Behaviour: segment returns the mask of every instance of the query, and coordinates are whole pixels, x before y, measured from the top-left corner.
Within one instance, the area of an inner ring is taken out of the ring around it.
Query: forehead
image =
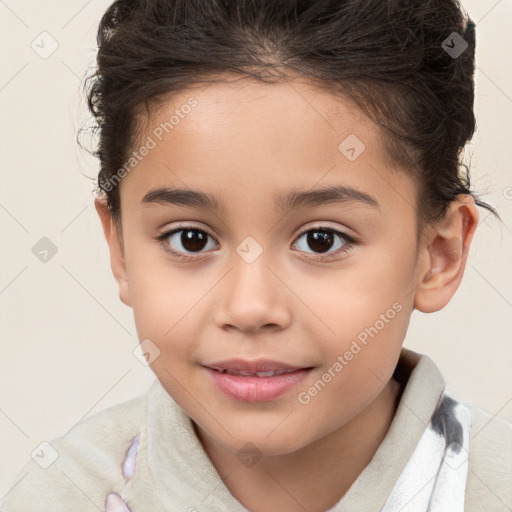
[[[163,184],[176,187],[208,190],[220,196],[229,191],[255,196],[257,191],[268,197],[277,195],[271,192],[302,188],[322,188],[342,181],[343,185],[380,191],[407,187],[401,194],[410,195],[412,184],[405,174],[391,165],[383,144],[381,129],[362,113],[354,103],[344,96],[329,93],[304,80],[293,80],[267,84],[248,79],[207,83],[186,89],[162,99],[150,115],[141,109],[139,117],[139,135],[135,150],[150,142],[152,148],[123,181],[131,182],[131,195],[140,202],[147,191]]]
[[[302,79],[293,79],[272,83],[262,83],[250,78],[239,78],[199,85],[162,97],[154,106],[150,116],[145,110],[139,109],[137,118],[141,127],[139,135],[143,137],[154,130],[157,138],[172,131],[176,142],[182,134],[191,143],[191,136],[218,145],[219,149],[228,146],[234,149],[236,142],[242,142],[245,136],[257,137],[252,141],[264,143],[266,149],[279,148],[281,152],[291,148],[296,151],[299,144],[317,157],[319,152],[338,143],[340,136],[358,133],[361,137],[372,138],[372,145],[380,144],[380,129],[362,113],[352,100],[341,94],[333,95]]]

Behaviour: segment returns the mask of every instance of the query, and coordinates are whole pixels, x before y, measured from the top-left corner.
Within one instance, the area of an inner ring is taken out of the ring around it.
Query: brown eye
[[[319,255],[326,254],[334,256],[339,253],[348,250],[354,242],[352,238],[340,231],[330,228],[316,228],[303,232],[298,238],[296,244],[301,251]],[[307,248],[313,250],[308,252]],[[336,250],[330,250],[334,248]]]
[[[189,251],[193,252],[202,250],[206,244],[208,236],[203,232],[196,229],[187,229],[181,231],[181,236],[178,237],[182,247]]]
[[[164,245],[165,249],[173,254],[186,257],[191,254],[204,252],[204,248],[212,248],[207,246],[210,241],[213,241],[213,247],[215,247],[215,241],[210,235],[201,229],[189,227],[182,227],[165,233],[158,238]]]
[[[320,252],[325,252],[331,248],[334,242],[334,237],[332,233],[317,231],[309,231],[306,238],[307,242],[307,245],[315,251]]]

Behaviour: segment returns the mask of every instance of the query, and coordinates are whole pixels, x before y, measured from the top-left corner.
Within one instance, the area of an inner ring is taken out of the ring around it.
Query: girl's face
[[[151,367],[167,391],[195,422],[223,446],[235,451],[252,442],[262,454],[282,454],[295,451],[339,429],[380,396],[394,371],[414,304],[415,289],[425,271],[416,251],[416,197],[414,183],[406,173],[389,167],[378,128],[352,104],[300,82],[267,85],[247,80],[213,85],[180,93],[151,118],[135,149],[137,164],[121,181],[121,221],[126,273],[120,280],[122,301],[133,307],[138,335],[150,357]],[[254,370],[295,370],[284,376],[254,376]],[[230,367],[250,374],[230,376],[212,368]],[[263,360],[275,362],[274,366],[257,366]]]

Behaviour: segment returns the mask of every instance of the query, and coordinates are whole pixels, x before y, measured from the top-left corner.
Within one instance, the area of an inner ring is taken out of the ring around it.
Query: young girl
[[[257,512],[386,511],[443,512],[512,510],[512,425],[445,394],[443,376],[430,358],[402,347],[412,311],[433,312],[444,308],[459,287],[478,218],[478,206],[495,211],[474,196],[459,156],[474,131],[474,25],[454,0],[118,0],[105,12],[99,28],[98,71],[89,79],[88,104],[99,125],[100,192],[94,202],[103,227],[121,300],[132,307],[143,359],[157,377],[148,393],[84,419],[66,434],[45,445],[21,471],[1,507],[2,512],[85,512],[89,511],[176,512],[248,511]]]

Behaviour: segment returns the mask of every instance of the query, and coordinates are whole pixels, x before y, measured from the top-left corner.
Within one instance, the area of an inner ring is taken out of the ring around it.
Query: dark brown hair
[[[98,188],[106,193],[108,205],[114,220],[118,221],[120,210],[119,186],[112,187],[112,178],[123,166],[138,135],[137,113],[141,106],[158,106],[157,100],[194,85],[219,80],[221,76],[250,77],[263,82],[285,80],[287,76],[303,76],[324,90],[350,98],[382,129],[384,143],[391,161],[414,175],[419,197],[418,219],[421,225],[441,218],[449,205],[460,194],[471,194],[478,205],[499,216],[493,208],[478,199],[470,189],[469,169],[462,161],[462,150],[475,131],[474,98],[475,26],[457,0],[116,0],[103,15],[98,30],[97,70],[85,82],[89,109],[96,119],[99,140],[96,154],[100,161]],[[459,50],[460,56],[449,51],[450,47]]]

